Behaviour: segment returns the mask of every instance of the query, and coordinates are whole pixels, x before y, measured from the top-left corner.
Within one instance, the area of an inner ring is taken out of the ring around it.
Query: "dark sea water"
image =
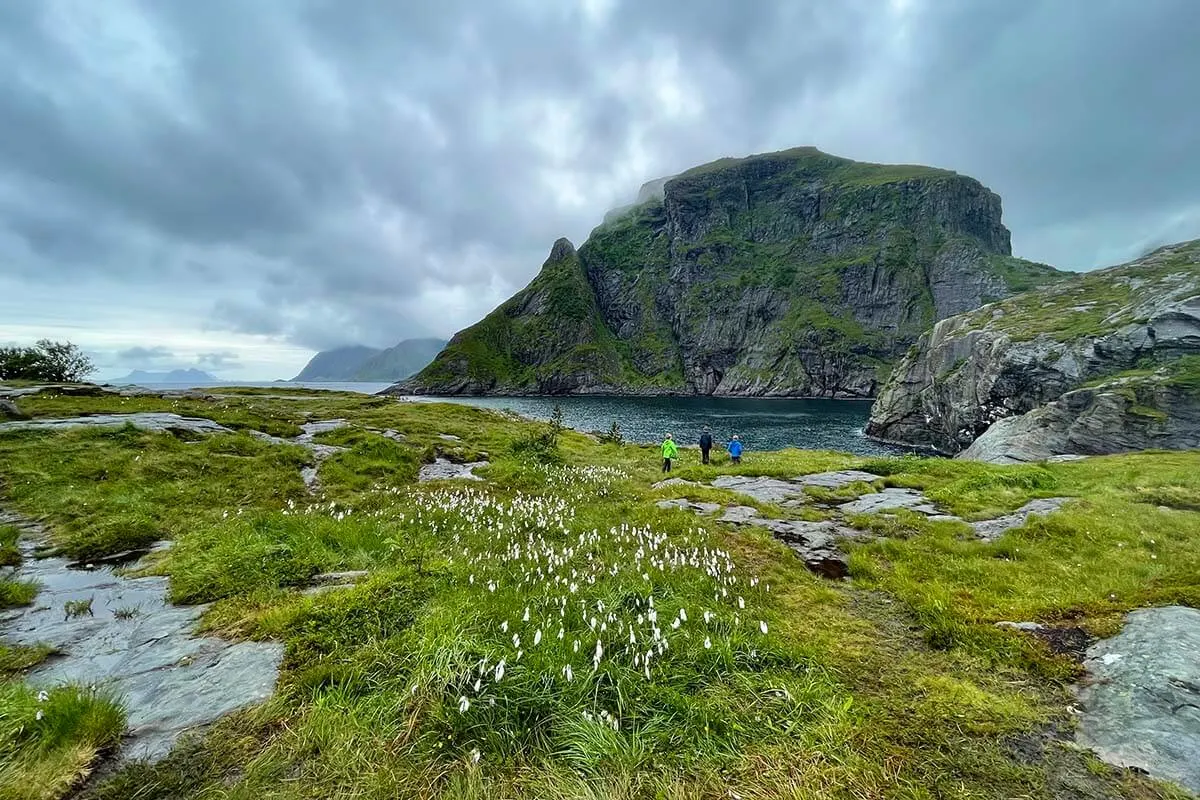
[[[766,399],[694,397],[653,397],[649,398],[572,396],[557,398],[523,397],[483,397],[415,398],[424,401],[442,401],[498,409],[509,409],[528,418],[548,419],[556,405],[562,407],[565,423],[572,428],[587,431],[607,431],[615,420],[627,440],[637,442],[659,442],[668,431],[681,446],[696,443],[703,426],[708,424],[719,447],[725,444],[733,434],[738,434],[748,450],[770,450],[786,448],[829,449],[868,455],[894,454],[902,450],[867,439],[862,432],[867,420],[871,402],[855,400]]]
[[[556,398],[536,397],[412,397],[419,402],[448,402],[494,409],[507,409],[529,418],[548,419],[556,405],[562,408],[566,425],[581,431],[607,431],[616,420],[627,442],[658,442],[669,431],[680,445],[695,444],[704,425],[708,425],[719,448],[737,433],[748,450],[771,450],[787,448],[828,449],[867,455],[881,455],[902,452],[899,448],[875,442],[862,435],[872,402],[856,400],[781,399],[690,397],[603,397],[573,396]],[[266,388],[309,388],[374,394],[391,385],[386,383],[289,382],[221,383],[221,386],[254,386]],[[198,386],[154,384],[147,389],[213,388],[213,384]]]

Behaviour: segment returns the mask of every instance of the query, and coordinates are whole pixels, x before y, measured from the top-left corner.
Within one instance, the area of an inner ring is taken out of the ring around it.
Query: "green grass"
[[[655,508],[664,496],[754,505],[770,515],[820,519],[827,511],[768,507],[707,486],[651,490],[660,476],[654,447],[602,444],[569,430],[559,434],[558,465],[541,464],[518,446],[546,428],[462,405],[291,399],[274,403],[252,393],[220,401],[230,416],[278,413],[277,422],[342,416],[352,426],[320,437],[348,450],[324,463],[321,496],[308,496],[298,478],[307,453],[234,434],[187,441],[126,430],[0,435],[0,502],[49,521],[55,543],[68,552],[102,554],[164,536],[176,543],[153,561],[177,602],[212,602],[201,627],[230,637],[281,640],[286,652],[276,694],[261,706],[230,716],[155,766],[128,766],[87,787],[89,798],[692,797],[1052,798],[1066,773],[1091,797],[1171,797],[1171,792],[1141,777],[1100,769],[1074,750],[1052,747],[1043,760],[1016,761],[1005,743],[1063,722],[1077,666],[1027,637],[993,627],[998,619],[1032,619],[1110,633],[1128,608],[1169,603],[1200,604],[1200,453],[1155,453],[1040,466],[1005,467],[917,457],[873,459],[823,451],[748,452],[742,465],[703,465],[686,449],[674,476],[706,483],[721,474],[790,476],[854,467],[875,472],[885,485],[919,487],[948,509],[969,519],[1005,513],[1034,497],[1077,496],[1065,509],[987,545],[969,539],[965,525],[904,514],[855,520],[886,539],[851,546],[852,582],[828,582],[809,574],[790,550],[759,529],[733,530],[687,512]],[[43,744],[22,738],[3,769],[54,798],[90,768],[121,725],[102,700],[82,698],[73,722]],[[472,460],[486,451],[488,483],[416,485],[416,467],[440,454]],[[316,572],[366,569],[362,583],[314,595],[301,592]],[[0,731],[30,710],[28,690],[10,680],[0,703]],[[0,670],[16,675],[49,653],[0,649]],[[648,597],[668,645],[659,653]],[[839,501],[851,492],[813,492],[814,500]],[[398,430],[399,444],[366,429]],[[653,647],[649,679],[642,658]]]
[[[39,664],[55,652],[54,648],[44,645],[29,646],[0,644],[0,678],[8,678],[19,674]]]
[[[38,592],[37,584],[30,581],[16,580],[8,578],[0,578],[0,609],[30,605]]]
[[[107,695],[71,686],[59,687],[43,693],[14,681],[0,682],[0,799],[13,800],[35,798],[50,800],[63,796],[87,776],[98,753],[116,744],[124,727],[124,715],[117,703]]]
[[[17,543],[20,532],[16,526],[10,525],[0,525],[0,567],[13,567],[19,565],[21,560],[20,554],[17,548]]]
[[[1007,333],[1016,340],[1028,340],[1043,336],[1064,342],[1110,333],[1125,325],[1146,321],[1135,318],[1140,306],[1169,294],[1182,298],[1200,288],[1200,242],[1192,242],[1170,248],[1166,248],[1126,265],[1074,275],[1059,281],[1042,285],[1037,291],[1021,294],[972,313],[968,318],[969,324]]]

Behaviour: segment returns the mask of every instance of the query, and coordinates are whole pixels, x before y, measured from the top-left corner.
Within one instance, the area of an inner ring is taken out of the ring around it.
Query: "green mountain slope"
[[[1058,270],[1013,258],[998,197],[971,178],[929,167],[866,164],[832,156],[810,147],[712,163],[643,187],[642,202],[609,214],[577,252],[561,239],[538,278],[482,321],[458,334],[431,365],[395,391],[430,393],[659,393],[750,395],[873,396],[892,364],[933,322],[1061,277]]]
[[[405,339],[396,345],[373,355],[360,364],[351,374],[350,381],[392,381],[404,379],[414,374],[430,363],[446,344],[446,340],[434,338]]]

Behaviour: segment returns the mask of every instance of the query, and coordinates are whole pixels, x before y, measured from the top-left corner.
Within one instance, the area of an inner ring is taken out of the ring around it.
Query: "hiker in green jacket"
[[[672,437],[672,434],[667,433],[661,447],[661,452],[663,460],[662,472],[671,472],[671,461],[678,455],[678,448]]]

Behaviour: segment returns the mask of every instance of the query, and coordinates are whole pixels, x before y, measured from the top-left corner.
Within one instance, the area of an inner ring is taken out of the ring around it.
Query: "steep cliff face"
[[[873,409],[867,433],[883,439],[930,447],[945,453],[992,461],[1026,461],[1067,453],[1095,454],[1152,448],[1200,447],[1200,240],[1162,248],[1130,264],[1089,273],[940,322],[899,362]]]
[[[1012,258],[1008,231],[1001,223],[1000,199],[970,177],[925,167],[864,164],[801,148],[780,153],[717,161],[644,186],[637,204],[609,215],[575,254],[588,325],[540,313],[541,329],[583,328],[587,341],[573,341],[577,331],[551,335],[534,344],[498,339],[494,330],[497,314],[514,321],[544,292],[545,272],[481,323],[458,334],[432,365],[396,391],[418,392],[611,392],[873,397],[892,363],[935,321],[1062,277],[1055,269]]]

